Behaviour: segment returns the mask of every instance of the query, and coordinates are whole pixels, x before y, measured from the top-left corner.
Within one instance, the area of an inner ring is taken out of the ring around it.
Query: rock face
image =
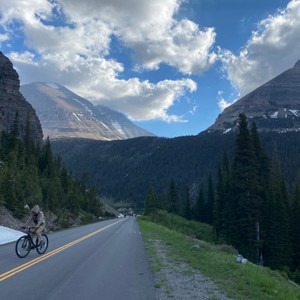
[[[0,52],[0,131],[11,132],[14,127],[14,123],[18,122],[19,135],[22,139],[25,133],[27,124],[29,124],[29,131],[32,138],[35,142],[41,142],[43,137],[42,129],[38,118],[32,106],[28,103],[20,92],[20,84],[19,77],[10,60]]]
[[[216,131],[227,132],[236,129],[237,120],[240,113],[245,113],[249,120],[255,121],[257,128],[261,131],[275,131],[279,132],[296,131],[300,131],[300,59],[293,67],[266,83],[225,109],[218,117],[216,121],[212,126],[208,128],[208,132]]]
[[[95,106],[90,102],[74,93],[61,85],[52,83],[32,83],[20,87],[22,93],[35,109],[42,124],[43,132],[45,137],[49,136],[50,139],[61,138],[85,138],[99,140],[120,140],[142,136],[153,136],[153,134],[135,125],[122,114],[100,105]]]

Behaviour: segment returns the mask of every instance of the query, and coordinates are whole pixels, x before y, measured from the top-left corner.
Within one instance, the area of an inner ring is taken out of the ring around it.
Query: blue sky
[[[29,0],[25,1],[13,0],[0,0],[0,50],[11,59],[20,76],[21,84],[39,81],[60,83],[91,102],[108,106],[125,114],[138,125],[160,136],[171,137],[197,134],[212,125],[218,115],[226,107],[255,88],[294,65],[300,57],[300,0],[125,0],[87,0],[83,1],[69,0]]]

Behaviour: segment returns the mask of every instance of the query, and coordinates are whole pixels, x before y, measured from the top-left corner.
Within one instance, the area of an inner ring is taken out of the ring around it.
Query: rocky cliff
[[[245,113],[250,121],[253,120],[260,131],[274,131],[279,132],[300,131],[300,60],[296,62],[293,68],[289,69],[253,91],[225,109],[218,117],[216,121],[212,126],[208,128],[208,132],[216,131],[227,132],[236,129],[237,120],[240,113]]]
[[[24,136],[27,124],[29,125],[29,132],[34,141],[41,142],[43,137],[42,129],[38,118],[32,106],[28,103],[20,92],[20,84],[19,77],[10,60],[0,52],[0,131],[10,132],[13,130],[15,122],[17,121],[20,138]]]

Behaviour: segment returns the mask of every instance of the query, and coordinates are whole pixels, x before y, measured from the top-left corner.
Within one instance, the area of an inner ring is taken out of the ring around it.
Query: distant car
[[[119,214],[118,217],[119,218],[124,218],[124,215],[123,214]]]

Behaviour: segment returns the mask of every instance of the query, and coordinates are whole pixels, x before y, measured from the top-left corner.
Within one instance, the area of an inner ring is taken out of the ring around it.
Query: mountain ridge
[[[86,99],[74,93],[62,85],[55,83],[37,82],[21,86],[21,92],[29,103],[34,107],[41,122],[45,138],[47,135],[50,139],[59,138],[84,138],[109,141],[126,139],[141,136],[153,136],[155,135],[137,126],[127,119],[123,114],[101,105],[94,105]]]
[[[225,109],[217,118],[213,125],[212,125],[205,131],[210,132],[217,131],[226,133],[232,130],[236,132],[238,119],[240,113],[245,113],[250,122],[255,122],[259,131],[274,131],[279,132],[300,131],[300,60],[298,60],[293,67],[285,71],[246,95]]]

